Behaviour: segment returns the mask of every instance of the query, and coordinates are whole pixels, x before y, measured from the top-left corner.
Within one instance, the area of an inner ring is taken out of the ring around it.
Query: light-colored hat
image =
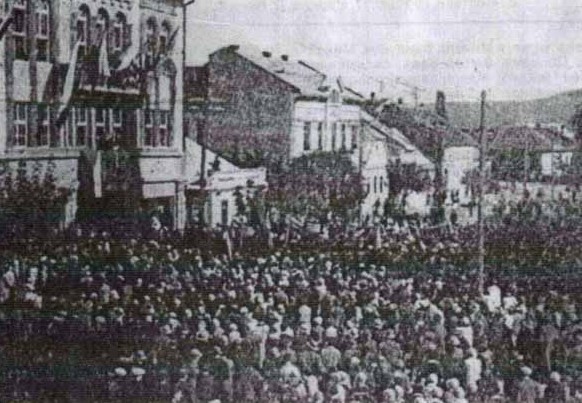
[[[146,372],[145,369],[138,367],[132,367],[131,370],[132,375],[137,376],[141,376],[145,375]]]

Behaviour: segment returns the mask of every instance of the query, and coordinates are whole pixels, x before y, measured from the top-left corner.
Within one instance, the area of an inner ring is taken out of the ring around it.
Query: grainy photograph
[[[582,402],[582,7],[574,1],[499,0],[0,0],[0,402],[337,403],[501,403]]]

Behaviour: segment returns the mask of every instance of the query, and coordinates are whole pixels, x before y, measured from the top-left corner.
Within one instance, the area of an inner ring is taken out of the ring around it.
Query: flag
[[[60,126],[65,120],[70,107],[72,96],[76,86],[78,85],[77,73],[77,65],[80,41],[77,41],[72,51],[71,58],[65,79],[63,93],[60,98],[61,103],[55,125]]]
[[[107,42],[105,39],[106,35],[103,35],[99,51],[98,64],[98,72],[100,77],[104,77],[109,78],[111,75],[111,71],[110,69],[107,48]]]
[[[175,40],[180,27],[178,26],[169,36],[165,51],[164,53],[159,52],[156,57],[153,64],[152,68],[156,68],[158,65],[162,60],[162,59],[167,57],[168,53],[172,51],[175,44]]]
[[[9,12],[5,17],[0,26],[0,40],[3,38],[7,30],[13,21],[14,20],[13,15],[13,8],[11,8]]]
[[[118,83],[123,87],[128,86],[135,87],[139,83],[141,76],[141,69],[140,65],[141,53],[139,50],[138,46],[131,46],[122,56],[119,66],[115,69],[114,73],[117,78]]]

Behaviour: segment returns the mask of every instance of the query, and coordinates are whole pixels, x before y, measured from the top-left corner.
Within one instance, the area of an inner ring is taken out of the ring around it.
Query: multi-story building
[[[0,160],[12,169],[18,164],[47,166],[52,163],[59,186],[70,189],[65,209],[65,221],[69,222],[75,218],[78,209],[98,211],[107,208],[115,208],[127,212],[156,212],[167,219],[176,228],[183,228],[185,219],[182,119],[182,5],[174,0],[7,0],[5,17],[13,20],[0,45],[0,59],[3,65],[0,75]]]
[[[188,68],[189,74],[194,77],[186,86],[186,92],[190,94],[186,116],[189,136],[203,141],[209,148],[242,164],[256,165],[264,163],[271,168],[282,162],[308,154],[323,152],[334,152],[348,154],[362,176],[367,193],[362,204],[362,217],[370,216],[378,205],[382,206],[388,195],[387,165],[389,160],[396,152],[413,146],[403,137],[398,139],[392,138],[394,133],[365,113],[361,105],[366,99],[360,94],[343,84],[340,79],[332,80],[325,74],[304,61],[291,59],[288,55],[277,56],[267,51],[260,51],[249,46],[232,45],[218,50],[209,56],[209,61],[204,67]]]

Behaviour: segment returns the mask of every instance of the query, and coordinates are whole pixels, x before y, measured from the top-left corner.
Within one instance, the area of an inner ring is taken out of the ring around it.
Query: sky
[[[291,59],[302,60],[322,70],[331,77],[341,76],[343,82],[366,94],[371,92],[394,99],[402,96],[406,102],[413,100],[411,86],[419,88],[420,101],[433,102],[436,90],[444,90],[448,100],[477,101],[481,90],[487,90],[489,100],[521,100],[547,96],[563,91],[582,88],[582,3],[570,0],[353,0],[197,0],[187,9],[187,64],[202,65],[208,60],[208,54],[223,46],[234,44],[250,44],[276,54],[288,54]]]

